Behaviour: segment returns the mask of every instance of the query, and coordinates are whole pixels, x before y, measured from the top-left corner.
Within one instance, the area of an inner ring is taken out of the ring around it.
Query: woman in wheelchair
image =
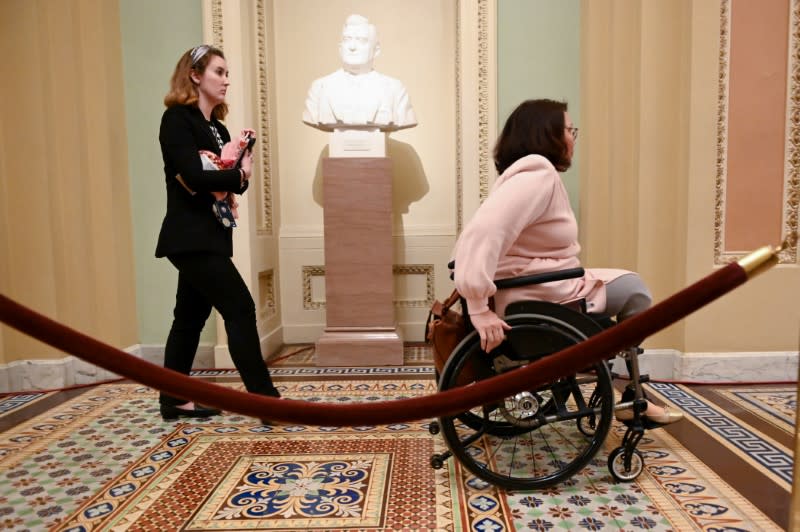
[[[529,285],[498,291],[493,281],[579,267],[578,227],[565,187],[559,174],[570,167],[578,132],[571,120],[564,102],[541,99],[525,101],[514,110],[507,120],[494,150],[495,165],[499,175],[488,196],[460,235],[454,251],[454,278],[456,287],[466,304],[470,320],[480,337],[481,348],[488,353],[500,345],[511,328],[502,317],[509,303],[526,300],[541,300],[561,304],[579,304],[590,314],[624,320],[648,308],[651,303],[651,295],[638,274],[627,270],[586,268],[582,277]],[[684,416],[649,402],[641,415],[650,428],[676,422]],[[628,421],[634,417],[631,409],[616,411],[617,419]],[[494,299],[494,309],[490,308],[490,298]]]

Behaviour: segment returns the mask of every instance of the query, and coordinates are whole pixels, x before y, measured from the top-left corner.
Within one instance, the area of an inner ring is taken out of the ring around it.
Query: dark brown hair
[[[199,97],[197,88],[191,77],[192,70],[199,75],[203,74],[212,56],[218,56],[225,60],[223,52],[218,48],[208,45],[203,45],[186,51],[178,61],[170,81],[170,89],[164,99],[165,106],[170,107],[177,105],[197,105]],[[223,121],[228,111],[227,104],[223,102],[212,109],[212,117]]]
[[[523,101],[509,116],[495,146],[494,157],[496,170],[501,174],[518,159],[531,154],[538,154],[548,159],[558,171],[562,172],[568,169],[571,164],[565,139],[565,123],[564,114],[567,110],[567,103],[546,99]]]

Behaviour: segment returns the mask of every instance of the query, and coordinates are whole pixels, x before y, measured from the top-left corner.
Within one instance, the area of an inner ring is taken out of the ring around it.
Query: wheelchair
[[[636,448],[646,429],[654,426],[641,415],[648,406],[641,384],[649,379],[639,373],[638,358],[641,348],[632,347],[620,353],[610,354],[609,359],[622,355],[632,380],[622,395],[622,402],[615,405],[612,375],[605,360],[563,378],[472,409],[455,415],[441,417],[429,425],[430,434],[441,433],[449,450],[431,457],[430,464],[435,469],[443,468],[445,460],[453,456],[467,469],[482,480],[507,490],[531,490],[542,489],[568,480],[592,460],[603,445],[611,426],[613,411],[633,408],[633,419],[624,421],[627,427],[622,444],[611,452],[608,459],[608,468],[615,481],[632,482],[644,469],[644,455]],[[514,370],[580,342],[615,324],[610,318],[587,314],[582,304],[580,309],[543,301],[522,301],[509,304],[504,319],[511,326],[503,343],[488,354],[481,349],[479,335],[470,324],[465,301],[462,297],[461,305],[469,333],[456,347],[437,376],[439,391],[444,391]],[[498,290],[584,276],[583,267],[495,281]]]

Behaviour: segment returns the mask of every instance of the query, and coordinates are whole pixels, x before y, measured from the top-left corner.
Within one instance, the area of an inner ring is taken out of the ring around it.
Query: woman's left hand
[[[470,314],[470,319],[474,327],[480,336],[481,344],[481,348],[488,353],[501,344],[505,337],[505,331],[512,329],[506,322],[499,318],[495,312],[488,310],[477,314]]]
[[[240,150],[238,142],[231,141],[227,143],[222,147],[220,158],[227,167],[232,167],[235,161],[238,156]]]

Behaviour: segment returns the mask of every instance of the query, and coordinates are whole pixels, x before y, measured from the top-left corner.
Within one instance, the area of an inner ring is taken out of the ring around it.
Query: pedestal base
[[[316,366],[388,366],[393,365],[402,366],[404,362],[403,347],[403,342],[397,328],[368,328],[328,327],[315,344]]]

